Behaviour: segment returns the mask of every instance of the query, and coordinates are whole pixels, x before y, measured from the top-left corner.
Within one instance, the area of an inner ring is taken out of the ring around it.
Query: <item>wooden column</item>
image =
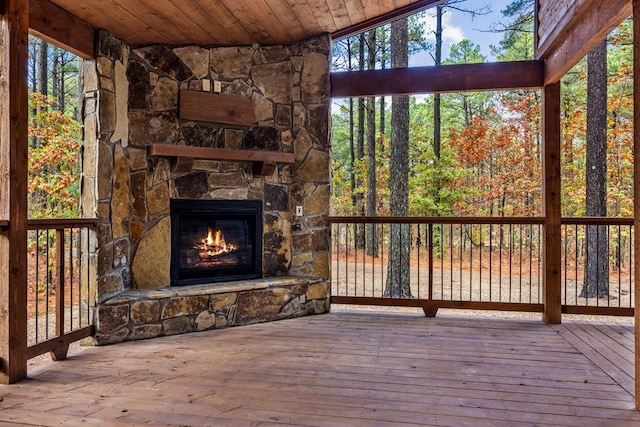
[[[634,259],[635,305],[635,396],[636,407],[640,410],[640,292],[640,0],[633,0],[633,40],[634,58],[633,62],[634,72]]]
[[[543,87],[543,200],[545,221],[544,225],[543,256],[543,301],[544,305],[543,322],[556,324],[561,322],[561,191],[560,110],[560,82]]]
[[[28,0],[0,0],[0,219],[9,221],[0,234],[0,383],[6,384],[15,382],[27,376],[27,342],[26,287],[27,179],[28,132],[27,52],[28,44]]]

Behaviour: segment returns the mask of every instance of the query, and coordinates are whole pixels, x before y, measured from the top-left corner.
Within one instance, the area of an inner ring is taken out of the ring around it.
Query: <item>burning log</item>
[[[214,234],[211,228],[208,228],[207,237],[202,239],[201,241],[194,244],[193,248],[199,250],[198,255],[201,260],[213,260],[221,255],[230,253],[236,250],[237,248],[234,244],[226,242],[221,230],[216,230]]]

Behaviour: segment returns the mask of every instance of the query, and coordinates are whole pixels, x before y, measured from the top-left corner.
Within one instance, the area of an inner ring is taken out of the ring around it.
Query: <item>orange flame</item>
[[[224,253],[232,252],[237,249],[235,245],[226,242],[221,230],[217,230],[214,232],[210,227],[208,229],[207,237],[202,239],[200,244],[195,244],[194,248],[202,250],[206,256],[210,257]]]

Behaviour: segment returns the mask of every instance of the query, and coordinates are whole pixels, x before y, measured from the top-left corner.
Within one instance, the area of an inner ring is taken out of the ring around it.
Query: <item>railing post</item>
[[[56,250],[55,265],[57,277],[56,298],[56,332],[58,337],[63,337],[65,333],[64,329],[65,321],[65,261],[64,228],[58,228],[56,231],[56,240],[55,238]],[[66,344],[51,351],[50,354],[53,360],[62,360],[66,358],[69,346]]]
[[[434,258],[433,251],[434,247],[433,242],[433,224],[429,222],[428,227],[428,264],[429,262],[428,271],[428,300],[429,302],[433,301],[433,278],[434,280],[433,267]],[[422,307],[426,317],[435,317],[437,313],[438,308],[432,305],[426,305]]]
[[[26,311],[27,289],[27,194],[28,118],[27,63],[28,39],[28,0],[0,0],[0,220],[8,220],[8,226],[0,234],[0,383],[6,384],[15,382],[27,376],[27,315]]]
[[[562,242],[561,231],[561,162],[560,141],[561,137],[560,118],[560,82],[543,87],[543,180],[544,229],[543,250],[543,301],[544,305],[543,322],[555,324],[561,323],[561,246]]]

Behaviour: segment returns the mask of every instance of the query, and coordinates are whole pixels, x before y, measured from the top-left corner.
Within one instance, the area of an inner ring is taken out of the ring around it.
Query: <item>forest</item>
[[[541,92],[534,90],[517,91],[439,94],[408,97],[407,173],[408,207],[407,214],[415,216],[541,216]],[[632,215],[632,72],[631,21],[627,20],[612,33],[605,42],[575,67],[562,81],[562,216],[594,216],[627,217]],[[390,176],[403,173],[392,160],[393,145],[399,143],[394,137],[391,96],[362,99],[335,100],[332,115],[333,187],[332,212],[336,215],[393,215]],[[380,69],[392,67],[392,24],[334,43],[334,71]],[[492,29],[504,35],[498,46],[490,46],[497,62],[533,59],[533,1],[515,0],[502,13],[504,23],[497,23]],[[453,44],[447,57],[442,59],[442,27],[425,28],[424,20],[419,14],[408,19],[408,55],[425,50],[434,60],[435,64],[454,64],[487,62],[478,45],[466,39]],[[482,9],[466,9],[479,2],[451,0],[430,13],[444,14],[452,7],[470,13],[484,13]],[[587,206],[587,193],[604,200],[603,206]],[[588,166],[596,165],[602,176],[589,176]],[[604,101],[588,99],[587,93],[603,93]],[[605,103],[589,111],[588,101]],[[426,38],[429,31],[435,34],[435,44]]]
[[[454,93],[333,100],[332,119],[332,215],[368,217],[488,217],[511,218],[543,216],[542,181],[541,90],[516,90],[498,92]],[[632,34],[631,20],[625,21],[565,76],[561,82],[562,172],[562,217],[629,217],[633,215]],[[491,5],[465,0],[449,0],[433,9],[334,43],[333,64],[334,71],[372,70],[408,66],[411,56],[427,53],[436,65],[532,60],[534,56],[533,0],[514,0],[501,11],[501,19],[486,30],[502,35],[499,43],[491,46],[491,59],[482,54],[481,45],[465,38],[452,44],[446,57],[442,54],[447,13],[455,12],[475,16],[489,14]],[[576,297],[608,297],[610,270],[620,271],[629,251],[629,232],[617,230],[614,244],[610,245],[611,231],[605,225],[591,225],[564,232],[564,239],[575,241],[575,249],[566,250],[565,259],[573,258],[576,284],[584,283],[582,291],[575,290]],[[354,229],[355,249],[366,248],[366,254],[378,258],[378,245],[387,243],[388,264],[384,296],[411,297],[416,293],[409,288],[411,249],[425,240],[407,225],[391,224],[383,237],[372,225]],[[451,239],[450,248],[440,247],[437,257],[466,246],[492,257],[494,245],[490,240],[499,240],[498,251],[515,249],[512,234],[505,240],[503,229],[462,226],[460,238],[452,239],[453,227],[438,241],[429,244],[442,244],[442,239]],[[531,231],[515,238],[515,244],[533,252],[528,259],[519,258],[533,269],[539,269],[540,255],[535,254],[542,238]],[[578,275],[578,264],[584,265],[584,270]]]
[[[75,55],[30,35],[29,42],[28,76],[29,92],[29,138],[28,213],[30,218],[72,218],[78,216],[78,208],[80,188],[80,171],[79,164],[82,141],[82,127],[78,119],[78,109],[80,97],[80,60]]]

